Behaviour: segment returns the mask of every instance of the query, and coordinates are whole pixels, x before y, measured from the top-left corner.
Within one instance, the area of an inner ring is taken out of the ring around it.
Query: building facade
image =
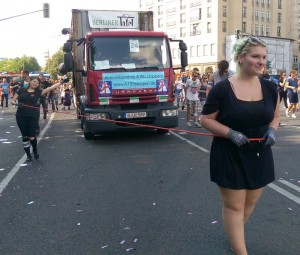
[[[257,35],[267,42],[268,56],[268,61],[270,64],[269,72],[278,73],[283,70],[288,72],[292,68],[298,68],[298,58],[300,47],[300,0],[140,0],[140,8],[154,11],[154,30],[166,32],[171,38],[182,39],[187,43],[188,49],[189,63],[188,70],[198,66],[201,73],[211,70],[215,70],[218,62],[223,59],[228,60],[233,68],[231,57],[231,50],[237,36],[246,36],[250,34]],[[175,46],[172,50],[173,61],[175,65],[179,65],[179,51]]]

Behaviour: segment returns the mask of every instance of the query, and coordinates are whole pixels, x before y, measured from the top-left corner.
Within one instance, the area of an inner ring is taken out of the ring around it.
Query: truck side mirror
[[[64,43],[63,47],[63,51],[66,52],[71,52],[72,50],[72,42],[68,42]]]
[[[184,69],[187,65],[188,67],[188,59],[187,52],[183,51],[182,50],[180,54],[181,58],[181,65]]]
[[[69,71],[73,71],[73,57],[71,52],[66,52],[68,53],[64,53],[64,65],[65,69],[69,72]]]
[[[179,42],[179,47],[180,51],[187,51],[187,47],[186,43],[185,43],[182,41]]]

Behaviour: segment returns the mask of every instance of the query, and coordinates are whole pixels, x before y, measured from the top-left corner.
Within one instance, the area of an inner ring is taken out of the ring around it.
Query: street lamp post
[[[44,57],[46,64],[46,68],[48,74],[49,72],[49,57],[50,59],[49,53],[49,49],[48,51],[44,53]]]

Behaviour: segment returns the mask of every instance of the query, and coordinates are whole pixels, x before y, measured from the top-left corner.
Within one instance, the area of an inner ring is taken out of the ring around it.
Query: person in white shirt
[[[199,97],[200,82],[199,77],[199,72],[195,71],[193,71],[191,78],[187,80],[184,90],[185,90],[187,109],[187,113],[186,118],[187,122],[187,126],[191,126],[190,118],[192,113],[194,119],[194,123],[195,127],[201,127],[200,123],[198,121],[198,114],[200,102]]]
[[[183,84],[182,77],[179,75],[178,75],[174,85],[175,89],[175,96],[178,108],[180,105],[180,93],[182,93],[183,88]]]

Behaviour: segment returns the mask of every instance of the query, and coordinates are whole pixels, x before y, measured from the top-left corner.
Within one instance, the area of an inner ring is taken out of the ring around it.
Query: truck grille
[[[148,104],[121,104],[120,106],[122,111],[123,110],[129,110],[142,109],[146,109],[148,108]]]

